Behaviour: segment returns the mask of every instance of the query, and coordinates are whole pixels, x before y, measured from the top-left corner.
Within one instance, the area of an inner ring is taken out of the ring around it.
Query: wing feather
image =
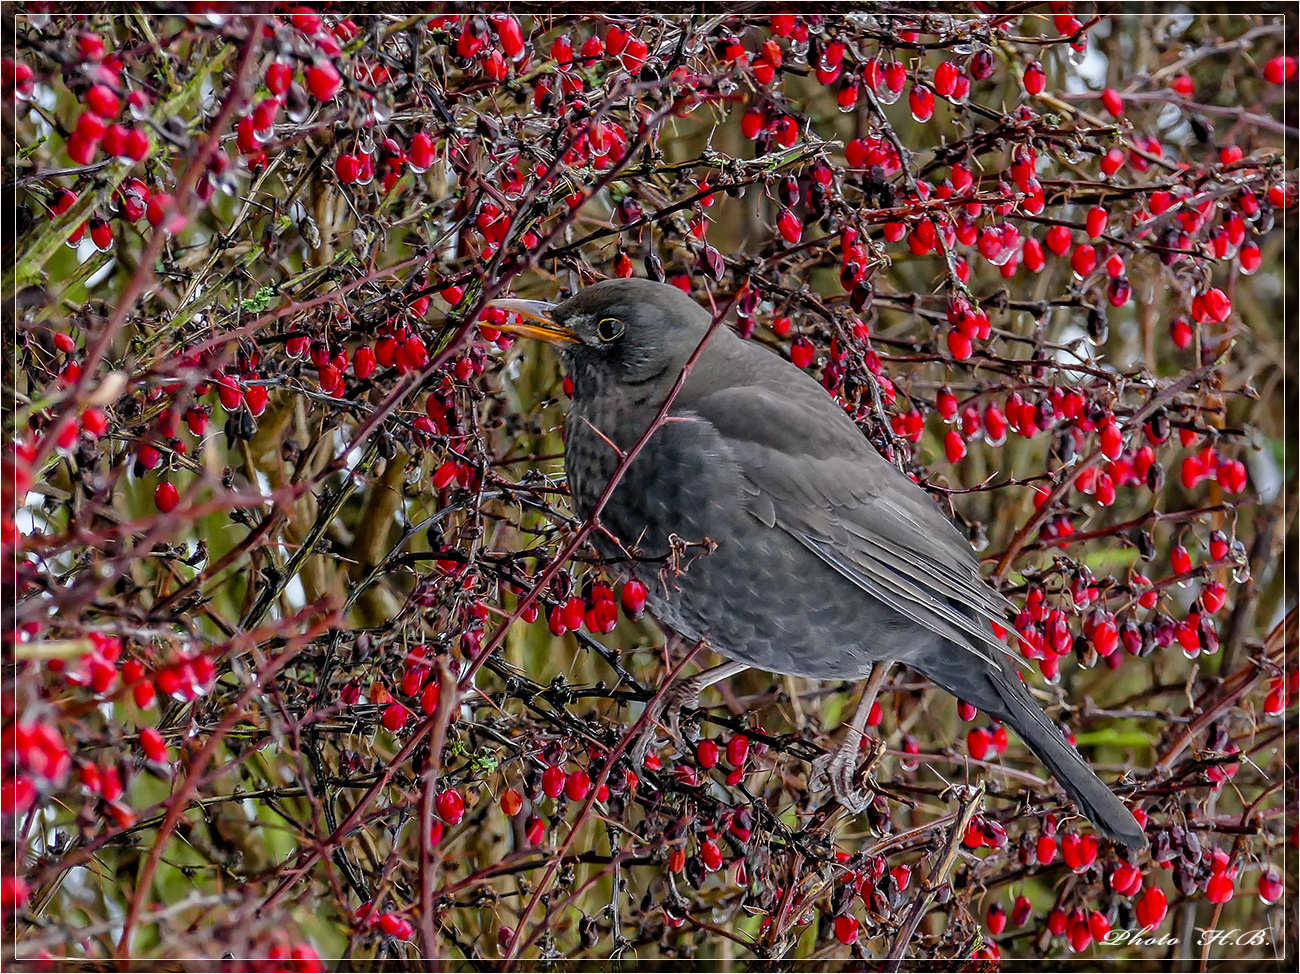
[[[968,541],[922,490],[883,459],[817,383],[792,369],[779,385],[741,382],[713,388],[691,400],[689,410],[717,427],[734,451],[748,485],[740,502],[760,523],[781,528],[862,589],[896,608],[901,614],[988,663],[994,662],[988,648],[1023,663],[992,631],[990,622],[1005,622],[1006,600],[983,580]]]

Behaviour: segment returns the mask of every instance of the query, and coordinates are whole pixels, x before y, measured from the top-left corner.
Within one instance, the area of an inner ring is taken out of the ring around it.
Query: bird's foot
[[[670,685],[650,706],[645,726],[631,750],[632,766],[638,769],[644,766],[645,759],[658,742],[660,723],[664,726],[674,744],[685,750],[687,746],[680,729],[681,711],[698,706],[700,695],[704,686],[693,676]]]
[[[860,787],[859,764],[859,736],[851,734],[831,751],[819,757],[813,762],[809,781],[810,789],[820,789],[824,780],[829,785],[833,796],[846,811],[856,814],[865,810],[870,803],[872,797]]]

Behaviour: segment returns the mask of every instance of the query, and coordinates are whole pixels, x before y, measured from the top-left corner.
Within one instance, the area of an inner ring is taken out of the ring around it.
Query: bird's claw
[[[856,814],[865,810],[870,803],[871,796],[859,786],[859,742],[851,736],[829,752],[822,755],[813,762],[809,781],[810,789],[819,790],[823,781],[829,784],[833,796],[846,811]]]
[[[646,758],[658,740],[659,724],[663,725],[675,745],[684,750],[688,747],[681,731],[681,713],[683,709],[692,708],[698,705],[701,688],[695,678],[688,678],[669,686],[650,707],[645,726],[631,752],[634,768],[643,767]]]

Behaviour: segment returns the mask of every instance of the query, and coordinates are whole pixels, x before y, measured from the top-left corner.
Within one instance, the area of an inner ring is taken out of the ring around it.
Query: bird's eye
[[[621,336],[625,330],[626,324],[618,318],[602,318],[599,322],[596,329],[598,337],[605,342],[610,342]]]

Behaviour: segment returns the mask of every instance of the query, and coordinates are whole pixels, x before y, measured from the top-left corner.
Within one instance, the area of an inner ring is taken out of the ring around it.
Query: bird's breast
[[[601,515],[601,524],[626,546],[641,549],[648,555],[663,556],[673,535],[688,541],[705,529],[711,510],[734,494],[726,481],[739,477],[714,429],[687,411],[668,415],[620,476],[618,472],[624,456],[633,450],[658,413],[658,403],[633,402],[574,405],[566,422],[565,464],[574,512],[585,519],[593,513],[610,484],[615,483]]]

